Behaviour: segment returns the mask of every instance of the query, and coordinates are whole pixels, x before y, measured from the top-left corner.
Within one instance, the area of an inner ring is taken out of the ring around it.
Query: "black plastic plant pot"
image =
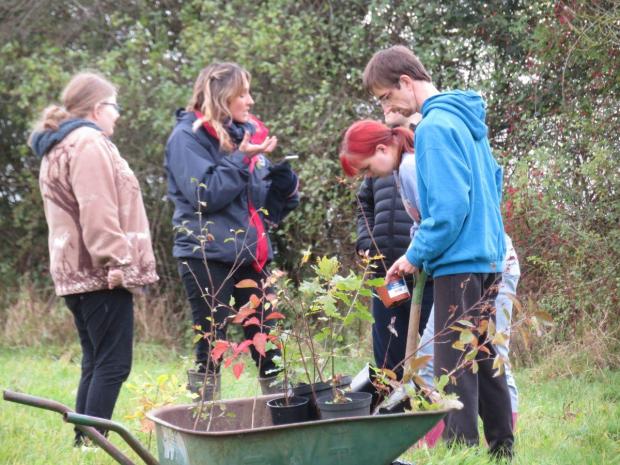
[[[272,419],[273,425],[278,425],[308,421],[310,419],[308,413],[308,405],[309,399],[304,397],[296,396],[288,397],[288,399],[281,397],[269,400],[267,403]]]
[[[345,375],[341,377],[338,386],[339,387],[344,389],[349,387],[351,385],[353,378],[353,377],[349,375]]]
[[[208,401],[216,399],[220,397],[221,377],[221,373],[211,373],[207,374],[203,372],[199,372],[194,370],[187,370],[188,380],[187,388],[191,393],[199,395],[203,400]]]
[[[337,403],[333,401],[333,393],[331,393],[321,395],[317,400],[317,404],[320,414],[320,419],[331,419],[370,415],[370,407],[372,400],[372,394],[364,392],[349,392],[343,393],[348,402],[339,402]]]
[[[300,384],[292,388],[292,391],[295,396],[305,397],[309,401],[307,405],[309,420],[315,420],[319,419],[319,412],[316,404],[316,400],[315,396],[318,397],[326,392],[331,391],[332,388],[330,384],[323,382],[319,382],[311,384]],[[314,390],[314,397],[313,395]]]

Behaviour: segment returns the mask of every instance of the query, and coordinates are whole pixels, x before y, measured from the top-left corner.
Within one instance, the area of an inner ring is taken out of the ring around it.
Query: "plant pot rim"
[[[333,385],[331,378],[329,381],[319,381],[312,383],[300,382],[293,385],[293,389],[297,389],[308,388],[312,386],[319,390],[324,389],[331,388]],[[342,375],[340,381],[336,387],[346,386],[350,384],[353,378],[351,375]]]
[[[308,403],[309,399],[305,397],[299,396],[288,396],[289,405],[278,405],[277,402],[285,402],[286,396],[281,396],[269,400],[265,403],[271,408],[277,409],[282,408],[296,407],[304,405]]]
[[[322,410],[326,406],[328,411],[332,406],[334,409],[343,410],[356,409],[360,407],[360,404],[368,403],[369,406],[372,401],[372,394],[364,392],[348,392],[344,393],[344,397],[350,399],[350,402],[336,403],[333,402],[333,394],[330,392],[317,397],[317,403]]]

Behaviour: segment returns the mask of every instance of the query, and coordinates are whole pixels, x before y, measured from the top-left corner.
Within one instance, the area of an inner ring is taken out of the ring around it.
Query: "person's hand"
[[[398,112],[388,111],[384,116],[385,124],[391,127],[406,126],[408,125],[408,118]]]
[[[410,263],[405,254],[397,260],[394,263],[387,272],[385,280],[387,282],[394,278],[400,277],[409,274],[416,274],[418,270],[414,265]]]
[[[403,127],[408,128],[412,125],[416,126],[421,120],[423,116],[419,113],[415,113],[407,117],[400,113],[392,111],[388,111],[384,116],[385,124],[391,127]]]
[[[108,286],[109,289],[113,289],[122,285],[123,284],[124,276],[123,271],[119,269],[110,269],[107,276]]]
[[[242,142],[239,146],[239,150],[245,154],[250,158],[258,154],[263,153],[271,153],[275,148],[277,144],[277,136],[268,137],[260,144],[254,144],[250,142],[251,135],[246,131],[243,138]]]

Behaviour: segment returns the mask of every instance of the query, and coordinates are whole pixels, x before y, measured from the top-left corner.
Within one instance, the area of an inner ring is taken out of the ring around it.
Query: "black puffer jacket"
[[[389,267],[397,259],[405,253],[410,243],[410,230],[413,222],[405,210],[393,175],[377,178],[366,177],[360,186],[358,194],[361,205],[361,211],[358,204],[357,232],[358,236],[356,244],[356,251],[371,250],[371,253],[376,253],[368,228],[369,225],[379,250],[385,257],[385,265]],[[363,216],[367,218],[368,226],[367,226]]]

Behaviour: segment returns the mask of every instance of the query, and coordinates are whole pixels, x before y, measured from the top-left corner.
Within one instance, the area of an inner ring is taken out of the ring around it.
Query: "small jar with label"
[[[405,279],[401,277],[397,277],[392,279],[382,286],[376,287],[377,294],[386,308],[390,308],[398,305],[406,301],[411,298],[411,296]]]

